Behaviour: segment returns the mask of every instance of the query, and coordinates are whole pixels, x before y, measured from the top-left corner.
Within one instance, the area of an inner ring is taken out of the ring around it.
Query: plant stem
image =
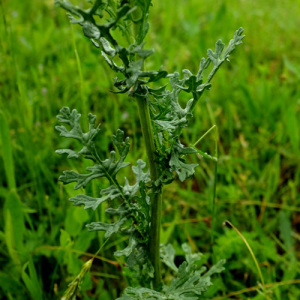
[[[154,289],[159,289],[161,285],[161,276],[160,253],[160,229],[161,223],[162,201],[162,190],[154,190],[151,200],[151,216],[150,239],[150,243],[149,247],[150,255],[150,259],[153,265],[154,269],[154,274],[153,285]],[[149,162],[151,179],[153,184],[159,177],[159,173],[155,159],[155,151],[156,151],[149,109],[145,99],[142,97],[136,97],[138,106],[140,121],[143,134],[145,142],[146,150]]]
[[[160,251],[160,229],[161,225],[162,203],[162,189],[152,189],[153,192],[151,196],[151,220],[150,231],[149,248],[150,260],[154,268],[153,288],[156,290],[161,290],[161,274]],[[149,163],[151,180],[153,185],[155,181],[159,178],[159,173],[157,165],[155,161],[155,154],[156,148],[155,146],[151,120],[149,109],[145,98],[136,96],[138,107],[140,122],[146,148],[146,151]],[[144,37],[140,35],[140,26],[143,26],[135,23],[133,29],[136,41],[140,45]],[[135,0],[130,0],[131,6],[135,7]],[[144,14],[142,22],[146,22],[147,14]],[[138,20],[138,14],[136,10],[133,14]],[[149,0],[147,11],[149,10],[150,2]]]

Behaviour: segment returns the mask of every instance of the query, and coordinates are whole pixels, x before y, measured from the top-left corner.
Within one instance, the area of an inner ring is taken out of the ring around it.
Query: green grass
[[[246,289],[237,299],[265,299],[253,288],[260,279],[256,266],[244,242],[232,228],[221,226],[228,219],[242,234],[250,246],[259,264],[266,287],[272,299],[300,299],[299,271],[300,221],[300,146],[300,92],[298,88],[300,80],[299,28],[300,1],[229,1],[155,1],[151,13],[151,27],[146,46],[156,50],[152,60],[145,65],[150,69],[162,65],[171,72],[187,67],[196,73],[200,59],[219,37],[226,43],[238,27],[243,26],[246,36],[243,44],[214,79],[212,90],[206,94],[196,109],[193,130],[184,132],[184,143],[193,144],[210,128],[216,124],[218,128],[218,149],[219,155],[213,239],[211,246],[211,204],[214,186],[214,162],[197,158],[198,168],[196,178],[188,185],[173,184],[164,191],[163,232],[162,237],[165,242],[171,242],[180,253],[179,245],[188,240],[193,249],[204,253],[208,264],[223,257],[227,259],[226,270],[216,281],[209,294],[209,299],[226,299],[227,294]],[[103,234],[88,233],[83,224],[91,220],[104,220],[104,211],[90,212],[73,206],[66,200],[75,193],[71,188],[56,182],[62,169],[77,169],[68,162],[53,151],[66,145],[54,129],[59,108],[66,105],[84,112],[92,111],[100,121],[105,135],[109,136],[120,127],[132,138],[131,162],[146,157],[139,145],[142,141],[135,103],[124,95],[120,96],[107,92],[112,86],[112,74],[97,51],[82,35],[79,27],[71,27],[63,11],[54,7],[52,1],[1,1],[0,26],[0,230],[0,298],[15,299],[42,299],[53,299],[62,295],[67,286],[79,272],[82,266],[99,248],[103,241]],[[94,264],[91,277],[87,276],[82,286],[82,299],[114,300],[126,284],[126,278],[120,275],[121,263],[112,256],[113,249],[121,247],[123,240],[111,240],[101,249],[100,258]],[[214,156],[216,135],[212,130],[198,145],[201,150]],[[104,138],[100,148],[106,152],[111,146],[109,138]],[[88,192],[96,194],[99,187],[93,184]]]

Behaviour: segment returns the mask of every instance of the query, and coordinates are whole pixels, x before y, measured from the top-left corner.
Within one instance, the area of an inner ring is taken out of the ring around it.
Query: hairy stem
[[[154,276],[153,285],[154,289],[159,289],[161,285],[161,276],[160,253],[160,229],[161,223],[162,201],[162,190],[154,190],[151,200],[151,216],[150,239],[150,243],[149,247],[150,255],[150,259],[153,265],[154,269]],[[136,97],[137,101],[138,107],[141,126],[145,142],[146,150],[149,162],[151,179],[153,184],[159,177],[159,173],[155,159],[155,149],[154,139],[150,115],[148,106],[145,99],[141,97]]]

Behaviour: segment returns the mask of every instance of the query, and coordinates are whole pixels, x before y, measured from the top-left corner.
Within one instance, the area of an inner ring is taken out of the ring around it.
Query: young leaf
[[[110,44],[105,38],[101,37],[100,40],[100,41],[102,45],[103,51],[107,54],[113,57],[114,55],[115,57],[116,53],[115,49],[112,48]]]
[[[222,62],[221,55],[224,48],[225,44],[223,44],[221,40],[218,40],[215,45],[215,52],[214,52],[210,49],[207,50],[207,55],[212,62],[214,66],[214,67],[218,67],[221,62]]]
[[[160,249],[160,253],[162,261],[163,262],[174,271],[177,272],[178,272],[178,269],[174,262],[175,255],[175,251],[171,244],[167,244],[169,245],[163,247]]]
[[[150,172],[148,169],[147,172],[143,172],[143,170],[146,166],[146,164],[143,160],[139,159],[137,162],[137,166],[132,166],[133,173],[134,173],[136,178],[136,182],[135,184],[131,186],[125,177],[125,183],[123,187],[123,193],[131,198],[133,198],[137,193],[139,189],[141,192],[145,190],[145,186],[140,186],[140,183],[145,183],[143,184],[150,182]]]
[[[71,113],[69,107],[63,107],[60,111],[61,115],[57,115],[58,122],[65,123],[71,127],[71,130],[69,130],[63,125],[54,127],[59,131],[61,136],[68,138],[72,138],[77,140],[84,146],[81,150],[77,152],[69,149],[64,149],[56,150],[56,153],[60,154],[64,154],[64,153],[68,154],[68,158],[76,157],[77,159],[81,155],[87,155],[87,156],[91,154],[90,149],[93,145],[96,137],[100,131],[100,125],[96,126],[95,127],[96,115],[88,114],[89,131],[87,133],[83,133],[80,123],[79,123],[81,116],[75,108]]]
[[[136,231],[134,227],[130,227],[132,228],[128,231],[131,231],[131,234],[129,238],[129,242],[126,248],[122,250],[117,251],[113,254],[118,257],[123,256],[127,256],[127,257],[132,253],[139,243],[139,239],[138,239]]]
[[[81,194],[71,198],[68,200],[72,201],[74,206],[80,205],[84,205],[84,209],[93,208],[91,209],[96,210],[99,205],[108,200],[113,200],[121,196],[121,194],[117,188],[115,186],[111,185],[109,188],[101,190],[101,195],[105,195],[103,197],[99,198],[95,198],[85,195]]]
[[[121,218],[114,223],[109,224],[101,222],[93,222],[85,226],[90,230],[88,231],[105,231],[105,238],[108,238],[115,233],[118,233],[122,228],[122,227],[128,219],[129,221],[130,212],[125,204],[123,204],[117,209],[107,209],[106,212],[112,214],[121,216],[119,217]]]
[[[174,146],[173,150],[172,150],[170,162],[170,167],[178,174],[179,178],[182,182],[194,175],[195,171],[194,169],[199,165],[197,164],[188,164],[183,162],[183,158],[180,157],[183,155],[196,153],[196,150],[192,148],[186,148],[179,142],[177,142]]]
[[[226,49],[224,54],[224,58],[228,60],[229,57],[232,52],[234,51],[235,47],[236,46],[241,44],[242,43],[242,39],[246,36],[244,35],[242,35],[244,31],[243,28],[239,28],[237,31],[236,29],[233,39],[231,39]]]

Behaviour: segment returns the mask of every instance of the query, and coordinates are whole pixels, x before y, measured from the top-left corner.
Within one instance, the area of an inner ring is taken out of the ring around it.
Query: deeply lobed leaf
[[[64,123],[71,128],[69,129],[62,125],[56,127],[62,136],[75,139],[79,141],[83,147],[79,152],[69,149],[61,149],[56,152],[60,154],[68,154],[68,158],[78,158],[81,156],[93,160],[96,164],[86,169],[91,173],[84,174],[80,174],[74,171],[64,171],[62,176],[58,179],[66,184],[75,182],[74,190],[85,186],[94,179],[104,177],[109,181],[110,186],[100,191],[101,197],[97,198],[82,194],[76,196],[70,199],[74,205],[84,205],[84,209],[91,208],[95,210],[103,203],[107,201],[121,200],[121,204],[117,209],[113,208],[109,208],[105,211],[111,215],[116,216],[117,220],[113,223],[93,222],[87,226],[90,231],[105,231],[105,237],[107,238],[116,233],[122,233],[129,234],[128,246],[124,249],[116,252],[116,256],[124,255],[130,258],[130,264],[132,268],[143,270],[143,265],[148,265],[147,269],[151,274],[151,265],[145,256],[147,243],[149,238],[150,212],[150,199],[147,193],[147,188],[146,184],[150,181],[150,175],[149,170],[145,171],[146,163],[141,160],[137,160],[137,165],[131,168],[136,178],[136,182],[131,186],[126,178],[124,184],[120,184],[117,178],[118,172],[123,168],[127,167],[129,163],[124,162],[127,156],[130,144],[128,138],[124,138],[124,132],[120,130],[111,138],[116,151],[111,151],[109,156],[106,160],[101,159],[96,149],[95,138],[100,130],[95,124],[96,117],[90,114],[88,115],[89,131],[84,134],[79,123],[81,116],[76,110],[70,111],[70,109],[65,107],[60,112],[58,119],[62,123]],[[144,253],[143,258],[139,253]]]
[[[116,300],[138,300],[142,299],[153,300],[199,300],[208,287],[212,285],[211,276],[224,270],[223,266],[225,262],[224,260],[219,261],[216,265],[213,266],[205,273],[206,268],[201,266],[200,261],[202,255],[198,253],[193,254],[189,245],[183,243],[182,247],[185,253],[186,260],[177,268],[174,262],[174,256],[175,252],[171,244],[164,247],[161,253],[164,261],[173,271],[177,272],[177,276],[173,278],[169,286],[164,286],[162,293],[148,288],[136,287],[138,288],[127,288],[123,296]]]
[[[101,195],[105,195],[103,197],[99,198],[95,198],[85,195],[81,194],[71,198],[68,200],[72,201],[74,206],[83,205],[84,205],[84,209],[92,208],[93,210],[97,209],[99,205],[108,200],[113,200],[121,196],[121,194],[117,188],[113,185],[109,187],[101,190]]]

